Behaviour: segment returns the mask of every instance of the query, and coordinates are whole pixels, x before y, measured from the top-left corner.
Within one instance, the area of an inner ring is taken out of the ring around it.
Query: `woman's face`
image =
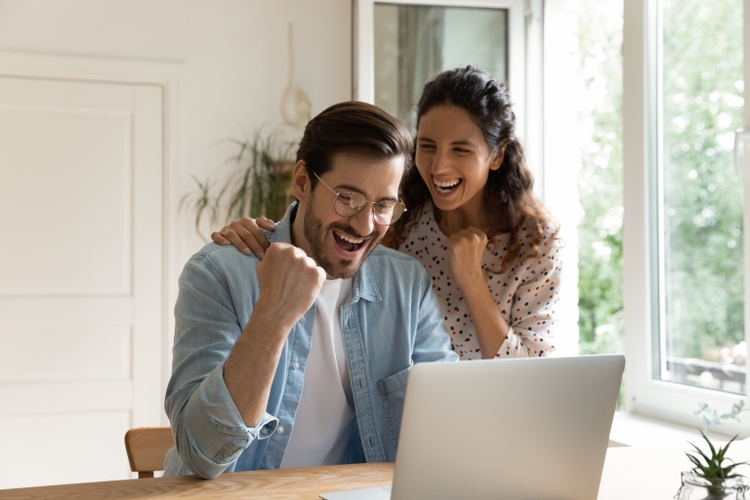
[[[438,105],[429,109],[420,119],[416,139],[416,165],[421,176],[430,191],[434,205],[443,212],[459,209],[467,210],[472,214],[480,214],[482,209],[482,195],[490,170],[495,170],[500,167],[503,157],[503,149],[497,154],[491,152],[486,143],[480,129],[473,121],[469,112],[461,107],[450,105]]]

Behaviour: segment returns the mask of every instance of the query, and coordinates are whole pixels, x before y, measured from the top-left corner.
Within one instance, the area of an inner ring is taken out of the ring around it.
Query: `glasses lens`
[[[367,200],[365,198],[362,194],[355,192],[347,191],[339,192],[335,200],[335,209],[338,214],[343,217],[349,217],[355,215],[360,212],[365,205]]]
[[[343,217],[350,217],[359,213],[367,205],[367,200],[362,193],[350,191],[340,191],[335,198],[334,206],[336,213]],[[372,216],[376,223],[382,226],[387,226],[392,224],[402,215],[405,210],[403,203],[399,202],[381,202],[377,203],[373,203],[372,212]]]
[[[376,223],[382,226],[392,225],[401,216],[404,211],[404,206],[400,201],[395,203],[390,203],[386,205],[374,205],[373,210],[373,215]]]

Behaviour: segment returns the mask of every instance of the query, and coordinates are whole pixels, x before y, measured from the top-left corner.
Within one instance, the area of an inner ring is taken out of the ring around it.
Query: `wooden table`
[[[133,498],[180,498],[184,499],[229,498],[280,500],[318,500],[318,493],[388,485],[392,481],[393,463],[379,463],[265,471],[226,473],[213,480],[203,480],[192,477],[179,477],[126,480],[0,490],[0,499],[48,499],[89,498],[104,499]],[[680,486],[680,471],[688,469],[690,465],[684,454],[684,449],[672,447],[618,447],[608,449],[598,500],[671,500]],[[745,454],[750,454],[750,445],[746,446],[747,452],[738,444],[738,456],[732,455],[737,461],[745,460]]]
[[[304,468],[225,473],[212,480],[205,480],[190,476],[123,480],[14,489],[0,490],[0,499],[83,499],[162,498],[201,499],[216,498],[300,500],[304,499],[319,500],[318,493],[359,488],[367,488],[391,484],[393,473],[393,463],[377,463]]]

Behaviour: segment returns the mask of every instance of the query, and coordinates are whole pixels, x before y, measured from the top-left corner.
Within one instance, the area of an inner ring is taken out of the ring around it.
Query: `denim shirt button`
[[[295,361],[292,365],[292,369],[295,370],[299,369],[299,362],[297,362]]]
[[[280,427],[277,427],[276,431],[278,434],[282,434],[284,432],[284,428],[282,426],[278,426]]]

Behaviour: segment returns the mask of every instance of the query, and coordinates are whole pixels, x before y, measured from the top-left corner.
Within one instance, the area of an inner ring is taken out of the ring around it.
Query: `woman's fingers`
[[[275,231],[275,223],[271,220],[265,217],[260,217],[256,219],[255,218],[256,225],[261,228],[270,231]]]
[[[221,245],[227,245],[231,244],[248,256],[251,253],[261,260],[265,255],[265,250],[269,245],[268,240],[262,230],[265,229],[271,231],[275,230],[275,224],[269,219],[262,217],[256,220],[248,217],[243,218],[232,222],[220,230],[211,234],[211,237],[214,242]]]

